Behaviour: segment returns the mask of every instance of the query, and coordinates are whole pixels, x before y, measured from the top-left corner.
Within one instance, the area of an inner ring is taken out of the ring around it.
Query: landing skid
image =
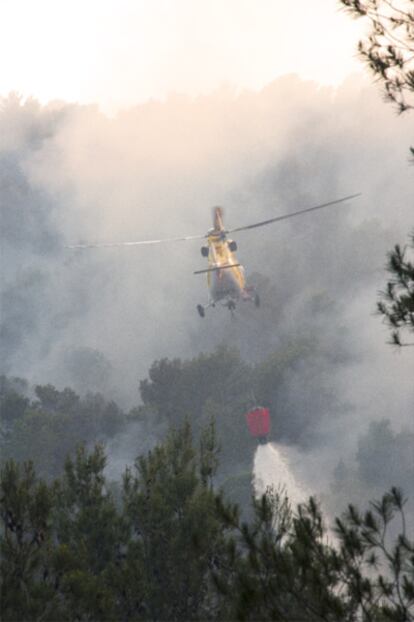
[[[198,304],[196,308],[198,313],[201,318],[205,317],[206,310],[210,307],[215,307],[216,303],[215,302],[211,302],[205,306]],[[223,303],[224,308],[225,307],[231,312],[232,316],[234,316],[234,312],[236,308],[236,303],[232,300],[228,300],[227,302]]]
[[[260,307],[260,296],[256,293],[253,295],[249,292],[246,297],[245,295],[242,300],[253,302],[256,308]],[[235,316],[236,303],[234,299],[230,299],[225,302],[221,302],[222,306],[228,309],[233,317]],[[198,304],[196,308],[198,313],[201,318],[205,317],[206,310],[210,307],[215,307],[217,301],[215,302],[210,302],[205,306]]]
[[[210,302],[205,306],[204,306],[200,304],[197,305],[197,310],[200,317],[204,318],[206,310],[210,307],[215,307],[215,302]]]

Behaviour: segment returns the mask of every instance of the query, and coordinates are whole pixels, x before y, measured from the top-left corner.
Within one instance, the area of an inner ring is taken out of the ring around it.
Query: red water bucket
[[[269,408],[257,407],[247,413],[246,416],[247,425],[250,433],[252,437],[262,439],[266,438],[270,431],[270,417]]]

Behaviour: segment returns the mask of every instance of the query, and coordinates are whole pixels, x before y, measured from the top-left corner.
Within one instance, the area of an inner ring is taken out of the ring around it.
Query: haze
[[[313,482],[328,477],[341,455],[352,456],[359,436],[367,431],[369,422],[389,418],[397,432],[413,425],[413,348],[398,355],[386,343],[390,335],[375,313],[378,291],[386,285],[385,256],[395,243],[405,244],[413,222],[413,168],[409,163],[409,148],[414,142],[414,114],[398,117],[354,59],[358,27],[330,1],[296,2],[293,17],[283,2],[181,2],[3,2],[0,7],[1,99],[0,128],[0,179],[2,223],[1,340],[1,373],[26,377],[30,382],[72,386],[77,392],[101,391],[127,408],[139,402],[138,385],[155,359],[195,356],[224,344],[237,347],[247,363],[256,363],[299,338],[314,339],[319,349],[316,359],[290,371],[280,403],[316,424],[311,439],[304,439],[300,424],[293,436],[297,445],[317,448],[307,461],[301,453],[300,461]],[[361,199],[317,215],[238,235],[239,256],[250,281],[258,285],[263,304],[259,310],[244,306],[234,323],[225,309],[214,309],[201,321],[195,307],[207,299],[205,279],[191,274],[204,266],[197,242],[148,248],[103,249],[89,252],[68,252],[66,243],[151,239],[204,233],[211,225],[211,205],[224,205],[226,224],[236,227],[361,191]],[[330,412],[326,395],[334,396],[338,409]]]
[[[361,67],[355,57],[356,44],[361,25],[348,18],[333,0],[298,0],[294,5],[278,0],[229,0],[193,1],[137,0],[41,1],[15,0],[0,3],[0,94],[5,95],[11,91],[45,102],[58,99],[83,103],[97,103],[104,111],[113,113],[119,108],[154,98],[164,98],[171,92],[195,95],[206,93],[225,83],[237,88],[259,89],[278,76],[293,72],[304,78],[327,84],[338,85],[350,72],[361,72]]]

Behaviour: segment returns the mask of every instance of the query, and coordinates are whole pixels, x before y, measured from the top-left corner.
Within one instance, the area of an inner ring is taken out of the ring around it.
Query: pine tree
[[[369,24],[370,30],[368,36],[363,40],[359,42],[359,52],[360,56],[383,86],[386,98],[395,104],[399,113],[414,108],[414,0],[340,0],[341,4],[349,11],[352,16],[365,19]]]
[[[365,19],[369,23],[370,31],[365,40],[361,40],[358,47],[360,56],[369,67],[377,80],[383,85],[386,99],[394,104],[400,114],[414,109],[414,0],[340,0],[340,2],[353,17]],[[383,315],[392,330],[392,344],[399,346],[414,344],[401,342],[401,331],[414,332],[414,232],[404,250],[398,244],[388,255],[387,270],[393,275],[377,304],[378,312]],[[414,148],[410,147],[411,153],[414,157]]]
[[[215,513],[215,494],[211,485],[216,465],[216,444],[212,427],[203,436],[201,442],[201,453],[198,457],[192,445],[191,428],[187,423],[180,428],[171,431],[164,444],[157,447],[147,455],[137,459],[134,471],[127,471],[124,477],[124,505],[132,536],[127,547],[124,569],[118,579],[120,585],[124,586],[125,607],[130,611],[135,611],[148,620],[195,620],[206,619],[211,616],[214,605],[211,601],[210,571],[223,545],[223,527]]]
[[[414,343],[408,343],[401,340],[401,332],[414,333],[414,233],[413,233],[409,244],[403,249],[397,244],[393,251],[389,253],[388,259],[387,270],[393,277],[388,281],[386,291],[381,294],[382,300],[379,301],[377,306],[379,313],[383,315],[387,323],[392,328],[392,343],[398,346],[410,345],[414,345]]]
[[[12,461],[6,463],[1,471],[0,506],[0,514],[2,523],[0,547],[0,567],[1,585],[0,608],[2,619],[8,622],[22,622],[22,620],[43,620],[52,622],[65,619],[65,613],[55,589],[55,576],[52,562],[54,547],[54,541],[52,525],[52,516],[55,500],[54,491],[36,477],[33,464],[29,462],[19,465]]]
[[[102,445],[97,445],[92,452],[87,452],[83,445],[78,448],[75,459],[67,458],[63,475],[56,484],[56,501],[54,511],[54,524],[56,547],[54,558],[55,571],[58,577],[57,588],[62,595],[73,618],[97,620],[118,620],[116,600],[112,586],[112,577],[116,569],[121,549],[128,537],[122,518],[118,513],[111,493],[107,490],[104,472],[106,458]]]
[[[363,514],[351,505],[345,516],[336,519],[335,535],[328,532],[318,505],[312,498],[293,512],[283,491],[271,491],[255,502],[255,519],[251,524],[241,523],[237,515],[221,508],[222,519],[233,528],[238,537],[228,541],[227,548],[229,563],[215,574],[217,588],[224,596],[224,611],[227,620],[263,620],[336,622],[360,620],[376,622],[408,622],[414,620],[414,542],[409,541],[405,530],[404,499],[400,491],[394,488],[379,501],[372,504],[372,509]],[[392,543],[388,535],[391,522],[397,514],[402,520],[402,532]]]

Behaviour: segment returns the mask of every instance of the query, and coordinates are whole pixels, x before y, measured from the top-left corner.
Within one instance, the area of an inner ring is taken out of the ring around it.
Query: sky
[[[86,103],[97,103],[104,112],[111,114],[122,108],[154,98],[163,99],[173,91],[194,96],[207,93],[225,84],[240,89],[260,89],[277,77],[289,73],[324,84],[339,85],[348,74],[363,71],[355,53],[362,25],[345,14],[336,0],[297,0],[294,4],[277,0],[90,0],[1,0],[0,8],[0,95],[4,96],[13,91],[25,97],[34,97],[42,103],[58,100]]]

